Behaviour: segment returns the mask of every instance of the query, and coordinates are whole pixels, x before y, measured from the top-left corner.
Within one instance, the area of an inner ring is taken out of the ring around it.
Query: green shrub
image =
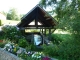
[[[21,47],[26,48],[24,47],[28,46],[28,43],[25,38],[21,38],[23,39],[19,39],[18,45]]]
[[[2,40],[0,40],[0,47],[3,48],[7,42],[8,41]]]
[[[62,42],[59,46],[59,49],[58,54],[60,58],[68,60],[79,60],[80,59],[79,55],[80,57],[80,44],[79,40],[77,44],[76,41],[77,40],[70,40]],[[78,45],[78,43],[79,43],[79,44]]]
[[[70,40],[67,39],[63,41],[58,45],[54,45],[53,47],[51,46],[44,46],[44,48],[43,52],[48,55],[51,56],[58,58],[60,60],[80,60],[80,56],[79,58],[80,54],[80,39],[78,38],[76,38],[72,36],[74,38],[68,39]]]
[[[0,43],[0,47],[3,48],[5,45],[5,43]]]
[[[41,52],[43,50],[42,47],[34,45],[35,44],[29,44],[31,45],[31,49],[32,51],[36,51]]]
[[[36,51],[37,49],[37,47],[32,43],[33,44],[29,44],[31,45],[31,49],[32,51]]]
[[[56,45],[52,46],[48,45],[50,46],[43,45],[43,51],[45,55],[51,56],[51,57],[59,55],[58,54],[58,46]]]
[[[2,29],[2,30],[4,33],[5,38],[15,42],[18,42],[19,39],[23,37],[20,36],[22,36],[20,31],[18,30],[16,26],[12,26],[6,25],[7,26],[3,26]]]
[[[32,58],[32,56],[29,56],[24,53],[23,54],[19,54],[19,58],[20,57],[25,60],[42,60],[37,58]]]
[[[3,31],[0,31],[0,39],[4,39],[5,35]]]
[[[52,34],[51,37],[51,41],[55,44],[60,44],[58,43],[62,42],[62,38],[58,35],[56,34]]]
[[[51,41],[55,44],[59,44],[63,41],[72,39],[72,36],[69,34],[52,34],[51,37]]]

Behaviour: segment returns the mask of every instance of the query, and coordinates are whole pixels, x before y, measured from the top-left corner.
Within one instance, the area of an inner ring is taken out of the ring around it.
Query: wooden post
[[[49,27],[49,40],[51,40],[51,29]]]
[[[32,43],[34,43],[34,34],[30,35],[32,36],[31,39],[32,37],[31,42]]]
[[[41,34],[42,32],[40,27],[40,29]]]
[[[42,27],[41,31],[42,43],[43,44],[44,44],[44,40],[43,33],[43,29]]]
[[[45,37],[46,35],[46,27],[45,29]]]
[[[43,33],[43,27],[42,29],[42,35]]]

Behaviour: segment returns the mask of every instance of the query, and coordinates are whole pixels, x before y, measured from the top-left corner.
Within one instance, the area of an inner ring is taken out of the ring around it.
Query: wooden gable
[[[21,22],[16,26],[21,27],[34,27],[38,28],[45,27],[52,27],[52,28],[56,25],[56,21],[53,19],[55,18],[53,18],[43,9],[38,5],[35,6],[35,7],[24,16],[22,17]],[[29,24],[32,22],[34,22],[34,24],[32,25]],[[39,24],[38,25],[38,23],[39,23]]]

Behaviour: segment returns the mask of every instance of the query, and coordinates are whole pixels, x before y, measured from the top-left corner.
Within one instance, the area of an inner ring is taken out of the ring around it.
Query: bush
[[[4,39],[5,35],[3,31],[0,31],[0,39]]]
[[[32,56],[29,56],[23,53],[24,54],[21,54],[18,56],[25,60],[42,60],[37,58],[32,58]]]
[[[43,50],[46,55],[47,53],[47,55],[55,57],[59,59],[60,60],[80,60],[80,56],[79,58],[80,54],[80,39],[76,38],[76,39],[72,36],[74,38],[67,40],[69,39],[67,39],[63,41],[58,45],[54,45],[53,47],[51,46],[44,46],[44,50]]]
[[[19,38],[21,38],[21,33],[17,28],[16,26],[11,26],[7,25],[2,27],[2,31],[4,32],[5,38],[15,42],[18,42]]]
[[[50,46],[43,45],[43,50],[44,54],[49,56],[53,57],[58,55],[58,46],[56,45],[52,46],[48,45]]]
[[[60,58],[68,60],[80,60],[80,56],[79,58],[80,54],[80,43],[79,45],[75,43],[77,42],[73,40],[69,40],[67,41],[62,42],[59,46],[59,50],[58,53],[60,57]]]
[[[51,37],[52,38],[51,41],[55,44],[59,44],[63,41],[67,40],[71,40],[73,38],[72,35],[68,34],[52,34]]]
[[[3,48],[7,42],[8,41],[2,40],[0,40],[0,47]]]
[[[28,44],[28,43],[25,38],[21,38],[23,39],[19,39],[18,45],[23,48],[24,48],[29,45]]]
[[[36,51],[41,52],[43,50],[41,46],[37,46],[32,43],[33,44],[29,44],[31,45],[31,49],[32,51]]]
[[[60,44],[58,43],[62,42],[62,40],[64,39],[60,38],[60,36],[56,34],[52,34],[51,37],[51,41],[55,44]]]
[[[5,45],[5,43],[0,43],[0,47],[3,48]]]

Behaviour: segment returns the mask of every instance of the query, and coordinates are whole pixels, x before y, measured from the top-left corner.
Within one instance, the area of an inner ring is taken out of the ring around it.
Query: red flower
[[[49,57],[46,57],[42,58],[42,60],[50,60],[50,58]]]

